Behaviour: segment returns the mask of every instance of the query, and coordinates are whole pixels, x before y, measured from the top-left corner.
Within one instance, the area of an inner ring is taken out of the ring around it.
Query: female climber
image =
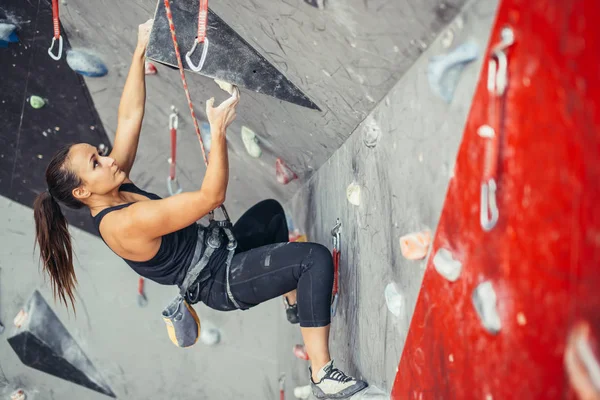
[[[84,143],[69,145],[58,151],[50,161],[45,174],[47,190],[38,195],[34,204],[36,236],[44,271],[49,275],[55,296],[67,305],[67,298],[74,307],[74,291],[76,283],[71,242],[67,222],[58,204],[77,209],[87,206],[103,241],[137,273],[160,284],[180,286],[189,269],[206,247],[201,234],[204,228],[196,222],[225,201],[229,175],[226,129],[235,120],[239,94],[236,88],[230,98],[214,108],[212,98],[206,102],[206,113],[211,129],[211,149],[205,177],[198,190],[177,194],[164,199],[140,189],[128,178],[135,159],[145,108],[145,53],[152,21],[139,26],[138,41],[118,109],[118,123],[112,152],[107,156],[100,156],[95,147]],[[288,243],[287,225],[283,209],[276,200],[266,200],[250,208],[232,228],[237,245],[230,267],[230,275],[225,277],[227,256],[226,241],[213,252],[208,263],[186,296],[191,303],[201,301],[215,310],[247,309],[296,289],[298,317],[302,334],[310,360],[311,385],[314,395],[320,399],[346,398],[364,389],[368,383],[349,376],[333,366],[329,351],[330,307],[333,278],[332,256],[326,247],[315,243]]]

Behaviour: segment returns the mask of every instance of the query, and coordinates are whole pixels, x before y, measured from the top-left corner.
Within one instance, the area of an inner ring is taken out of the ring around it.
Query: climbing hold
[[[468,41],[449,53],[432,57],[428,66],[427,72],[429,84],[433,92],[450,104],[461,73],[465,66],[477,58],[479,50],[477,44],[473,41]]]
[[[355,206],[359,206],[360,204],[360,197],[361,191],[360,187],[357,183],[353,182],[348,186],[346,191],[347,199],[351,204]]]
[[[138,306],[142,307],[146,306],[148,302],[146,297],[144,288],[145,284],[145,280],[143,277],[139,277],[138,280],[138,294],[137,298]]]
[[[307,352],[306,351],[305,346],[300,344],[296,344],[293,348],[293,352],[296,357],[303,360],[309,360],[309,356]]]
[[[29,102],[32,108],[37,109],[43,108],[45,104],[45,100],[39,96],[35,95],[31,95],[29,99]]]
[[[276,178],[279,183],[285,185],[292,181],[292,180],[297,179],[297,175],[289,168],[281,158],[277,158],[275,166],[276,170]]]
[[[371,116],[369,116],[364,127],[364,131],[363,142],[367,147],[372,148],[376,146],[379,141],[381,134],[381,129],[378,124],[376,120]]]
[[[11,394],[10,399],[11,400],[26,400],[27,398],[25,391],[22,389],[18,389]]]
[[[233,94],[233,86],[231,83],[221,80],[215,78],[214,80],[217,85],[223,90],[229,93],[230,95]]]
[[[219,343],[221,335],[219,330],[215,327],[209,327],[205,328],[203,327],[202,331],[201,329],[200,340],[205,344],[211,346]]]
[[[210,124],[207,122],[202,122],[200,129],[201,133],[201,135],[205,150],[208,156],[211,146],[211,139],[212,139],[211,135]]]
[[[86,51],[80,50],[68,50],[66,59],[68,64],[71,69],[80,74],[89,77],[100,77],[104,76],[109,72],[103,61],[97,56]]]
[[[414,260],[423,259],[427,255],[431,241],[431,235],[430,231],[426,230],[421,232],[412,233],[405,235],[400,238],[400,244],[402,255],[406,258],[410,260]]]
[[[497,297],[494,289],[490,281],[486,281],[479,284],[475,289],[472,295],[472,299],[473,305],[480,319],[482,324],[487,331],[493,334],[497,334],[501,329],[501,321],[497,309]]]
[[[92,363],[38,291],[35,291],[27,303],[22,312],[25,316],[19,323],[15,334],[7,339],[11,347],[24,365],[83,386],[114,398],[116,397]]]
[[[241,134],[244,145],[247,152],[251,157],[255,158],[259,158],[262,154],[262,150],[258,144],[258,139],[255,133],[249,128],[243,125],[241,129]]]
[[[299,229],[294,229],[294,231],[288,233],[289,242],[307,242],[307,237],[305,234],[301,234]]]
[[[441,275],[448,280],[452,282],[456,281],[459,277],[461,273],[462,267],[462,263],[459,261],[454,259],[452,253],[448,250],[444,248],[440,248],[436,253],[433,260],[434,266],[437,272]]]
[[[588,321],[581,321],[576,323],[569,333],[565,350],[563,362],[565,367],[570,384],[576,393],[578,399],[600,399],[600,361],[595,354],[594,350],[593,339]]]
[[[387,285],[384,291],[385,299],[388,308],[391,313],[398,317],[399,317],[403,308],[404,302],[402,295],[400,293],[396,284],[392,282]]]
[[[19,42],[18,36],[16,34],[16,27],[14,24],[6,23],[0,23],[0,48],[7,48],[9,43],[14,43]]]
[[[152,63],[148,61],[146,61],[145,64],[145,75],[156,75],[158,71],[157,70],[156,66]]]
[[[19,328],[24,324],[26,323],[28,317],[27,313],[23,310],[20,310],[15,317],[13,321],[14,325],[18,328]]]
[[[442,46],[445,48],[449,48],[452,44],[454,40],[454,31],[450,28],[445,31],[442,37],[441,42]]]
[[[293,392],[295,397],[299,399],[307,399],[311,396],[312,392],[311,386],[309,385],[305,385],[307,386],[301,386],[294,388]]]
[[[109,153],[109,147],[102,143],[98,145],[98,152],[100,156],[107,156]]]

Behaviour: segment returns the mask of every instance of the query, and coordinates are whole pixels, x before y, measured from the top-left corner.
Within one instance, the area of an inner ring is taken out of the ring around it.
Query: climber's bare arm
[[[124,87],[118,111],[118,117],[114,145],[110,157],[114,158],[121,169],[128,175],[132,167],[136,156],[141,128],[145,110],[146,93],[145,82],[145,53],[153,20],[150,20],[139,26],[138,41],[133,57],[132,62]]]

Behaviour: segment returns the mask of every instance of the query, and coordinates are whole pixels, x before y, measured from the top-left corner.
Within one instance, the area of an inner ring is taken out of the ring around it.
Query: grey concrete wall
[[[476,40],[482,53],[486,47],[498,0],[476,0],[469,2],[456,20],[449,27],[454,36],[453,46],[447,50],[443,45],[449,36],[446,32],[442,33],[346,141],[289,203],[298,225],[308,233],[309,240],[330,244],[329,233],[337,218],[341,218],[343,230],[339,314],[332,323],[333,355],[344,369],[365,377],[372,383],[387,390],[391,389],[426,265],[425,261],[408,261],[401,255],[399,239],[404,234],[425,229],[435,231],[440,214],[482,61],[481,57],[464,69],[452,103],[447,104],[431,92],[426,75],[429,59],[454,48],[468,39]],[[384,287],[394,281],[403,293],[404,309],[399,319],[387,310],[384,296]],[[346,199],[346,187],[354,181],[362,187],[360,206],[351,205]],[[380,140],[375,148],[367,148],[362,141],[372,129],[380,130]]]

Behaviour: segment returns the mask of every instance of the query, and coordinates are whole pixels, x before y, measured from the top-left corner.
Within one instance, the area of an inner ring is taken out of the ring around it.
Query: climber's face
[[[77,198],[83,201],[93,195],[104,195],[113,191],[119,187],[127,177],[126,173],[120,169],[113,158],[100,156],[95,147],[84,143],[73,145],[70,149],[66,167],[72,170],[82,180],[82,185],[73,191],[73,195]]]

